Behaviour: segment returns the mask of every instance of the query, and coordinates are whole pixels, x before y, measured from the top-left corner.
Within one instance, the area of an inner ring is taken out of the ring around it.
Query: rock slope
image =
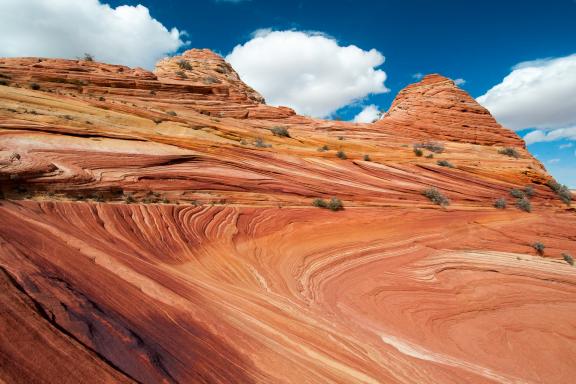
[[[385,117],[372,125],[319,120],[296,115],[290,108],[266,106],[262,97],[244,83],[224,60],[208,50],[194,50],[159,62],[154,72],[88,61],[29,58],[0,59],[0,250],[1,283],[0,382],[38,382],[381,383],[569,383],[576,372],[576,268],[563,259],[576,253],[576,213],[547,185],[551,180],[544,167],[527,151],[521,138],[498,124],[489,113],[447,78],[433,74],[401,91]],[[314,198],[341,198],[345,209],[337,212],[311,206]],[[437,206],[422,194],[433,186],[451,201],[449,205]],[[507,209],[495,209],[494,202],[501,197],[507,201]],[[530,213],[515,206],[519,201],[529,202]],[[538,241],[546,246],[541,254],[532,246]]]

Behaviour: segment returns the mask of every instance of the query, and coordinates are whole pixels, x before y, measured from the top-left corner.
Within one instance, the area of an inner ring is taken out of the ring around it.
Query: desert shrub
[[[532,246],[536,251],[538,255],[543,255],[544,253],[545,246],[542,242],[538,241],[534,243],[533,242]]]
[[[327,208],[333,211],[338,211],[343,209],[343,204],[340,199],[336,198],[337,197],[332,197],[328,203],[327,206]]]
[[[92,54],[88,53],[84,53],[84,61],[93,62],[94,60],[94,56]]]
[[[505,199],[503,198],[498,198],[494,203],[494,207],[498,209],[505,209],[507,205],[507,203]]]
[[[414,144],[414,148],[425,149],[431,151],[429,152],[438,153],[442,153],[444,150],[444,146],[442,143],[438,142],[430,141],[425,141],[427,142],[418,143]]]
[[[348,158],[347,157],[347,156],[344,151],[340,150],[339,150],[336,155],[339,158],[343,160]]]
[[[499,152],[497,153],[504,155],[515,158],[519,158],[520,156],[519,152],[515,149],[510,147],[506,147],[497,151]]]
[[[19,161],[21,160],[21,156],[20,154],[16,152],[12,152],[9,158],[10,163],[14,162],[15,161]]]
[[[434,158],[434,155],[431,153],[427,155],[426,154],[425,158],[430,159]]]
[[[444,160],[438,160],[437,163],[440,166],[452,168],[454,168],[454,165],[449,162],[450,161]]]
[[[338,136],[338,140],[342,141],[343,139],[344,141],[344,137],[342,136]]]
[[[155,124],[159,124],[163,122],[165,120],[158,118],[153,118],[153,120]]]
[[[418,157],[421,157],[423,155],[423,151],[419,148],[415,146],[413,149],[414,154]]]
[[[432,187],[427,189],[422,192],[424,196],[434,203],[441,206],[446,206],[450,204],[450,203],[449,199],[442,194],[442,193],[435,188]]]
[[[569,254],[567,253],[562,253],[562,256],[564,260],[565,261],[569,264],[573,266],[574,265],[574,261],[573,257]]]
[[[535,192],[533,186],[531,185],[527,185],[523,190],[526,196],[530,198],[533,197]]]
[[[102,96],[100,96],[98,100],[101,102],[104,102],[106,99]]]
[[[259,137],[255,139],[254,146],[255,146],[259,148],[269,148],[273,145],[265,143],[265,141],[260,137]]]
[[[333,211],[338,211],[343,209],[343,204],[341,200],[335,197],[333,197],[327,202],[322,199],[318,198],[314,199],[312,205],[316,207],[329,209]]]
[[[135,202],[136,201],[134,197],[131,193],[129,193],[124,195],[124,199],[125,203],[130,204]]]
[[[171,116],[177,116],[177,113],[174,111],[168,111],[165,113]]]
[[[271,131],[274,136],[285,137],[291,137],[289,132],[287,128],[283,127],[276,126],[272,128]]]
[[[371,161],[371,159],[369,155],[367,154],[366,153],[363,157],[363,160],[366,161]]]
[[[40,88],[41,88],[39,84],[35,83],[31,83],[30,86],[31,89],[34,90],[40,90]]]
[[[246,140],[245,139],[241,139],[240,142],[241,145],[247,145],[248,144]]]
[[[572,200],[572,195],[568,187],[559,183],[554,180],[550,180],[546,183],[549,188],[553,190],[557,195],[565,204],[570,205]]]
[[[518,198],[520,199],[525,197],[525,192],[521,190],[517,189],[511,189],[510,191],[510,195],[516,198]]]
[[[184,79],[188,77],[187,76],[184,71],[178,70],[180,71],[176,71],[175,74],[179,77]]]
[[[320,152],[324,152],[329,150],[329,147],[327,145],[323,145],[323,146],[318,148],[319,153]]]
[[[316,207],[323,208],[327,208],[327,203],[323,199],[317,198],[313,200],[312,205]]]
[[[193,69],[192,65],[186,60],[182,59],[177,62],[179,68],[183,70],[191,70]]]
[[[209,84],[214,84],[221,83],[221,81],[214,77],[210,76],[207,77],[203,79],[203,83],[208,85]]]
[[[0,80],[0,85],[4,86],[8,86],[9,85],[9,81],[5,80]]]
[[[529,200],[525,197],[524,197],[517,199],[516,206],[521,210],[527,212],[531,212],[531,204]]]

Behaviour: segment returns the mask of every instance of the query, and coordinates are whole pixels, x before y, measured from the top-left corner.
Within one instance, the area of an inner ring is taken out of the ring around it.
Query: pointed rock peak
[[[418,128],[431,137],[455,141],[459,141],[489,145],[502,144],[519,146],[523,147],[524,143],[516,134],[509,130],[504,128],[493,118],[491,114],[466,92],[458,87],[451,79],[438,74],[431,74],[425,76],[418,82],[409,85],[399,92],[385,116],[380,122],[383,124],[396,123]]]
[[[231,65],[224,60],[224,58],[208,49],[192,49],[184,52],[180,55],[165,58],[158,62],[154,71],[158,78],[203,87],[210,87],[217,89],[217,93],[221,94],[223,90],[227,90],[232,98],[238,101],[245,99],[246,102],[253,103],[265,103],[264,98],[257,92],[242,81]]]

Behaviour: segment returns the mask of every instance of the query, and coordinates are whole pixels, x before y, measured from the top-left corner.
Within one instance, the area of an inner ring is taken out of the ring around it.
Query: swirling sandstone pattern
[[[373,124],[322,121],[295,115],[291,109],[270,107],[218,56],[203,49],[161,61],[154,72],[93,62],[44,59],[0,59],[0,74],[8,86],[0,86],[0,190],[6,199],[0,203],[0,301],[0,382],[31,382],[388,383],[570,383],[576,371],[576,269],[562,260],[562,252],[576,255],[576,215],[544,184],[550,178],[542,165],[527,152],[522,140],[499,124],[450,80],[434,74],[402,91],[384,118]],[[515,209],[508,190],[533,186],[532,214]],[[413,154],[412,144],[429,140],[444,142],[445,151],[430,158]],[[341,197],[346,209],[335,213],[310,206],[313,197]],[[451,199],[450,207],[436,207],[421,192],[432,185]],[[498,197],[508,197],[509,208],[498,211],[491,205]],[[520,158],[507,157],[497,152],[503,147],[515,148]],[[288,128],[290,138],[272,135],[272,127]],[[538,240],[546,245],[544,255],[537,255],[531,245]],[[437,160],[449,160],[455,168],[438,166]],[[336,158],[337,149],[346,152],[347,160]],[[126,204],[125,195],[136,201]]]

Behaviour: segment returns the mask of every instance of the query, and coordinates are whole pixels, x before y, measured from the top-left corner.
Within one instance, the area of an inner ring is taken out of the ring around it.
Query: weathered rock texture
[[[527,152],[521,139],[498,124],[489,113],[450,80],[434,74],[402,90],[384,118],[373,124],[322,121],[295,115],[291,109],[266,106],[261,96],[242,82],[230,66],[209,50],[191,50],[178,57],[162,60],[154,72],[93,62],[29,58],[0,60],[0,193],[0,276],[0,382],[64,382],[355,383],[570,383],[576,373],[576,269],[563,260],[562,253],[576,255],[576,214],[544,184],[551,179],[542,165]],[[531,213],[517,209],[509,190],[532,187]],[[346,209],[334,212],[311,206],[313,198],[340,197]],[[435,187],[452,201],[448,207],[437,207],[421,194],[428,187]],[[444,151],[416,156],[412,145],[432,141],[443,144]],[[493,207],[494,200],[505,197],[509,204],[503,211]],[[505,147],[516,150],[518,159],[498,153]],[[540,256],[531,245],[538,240],[547,246]],[[274,136],[273,128],[287,128],[290,137]],[[447,160],[453,167],[439,166],[438,160]],[[336,151],[343,151],[348,159],[337,158]]]

